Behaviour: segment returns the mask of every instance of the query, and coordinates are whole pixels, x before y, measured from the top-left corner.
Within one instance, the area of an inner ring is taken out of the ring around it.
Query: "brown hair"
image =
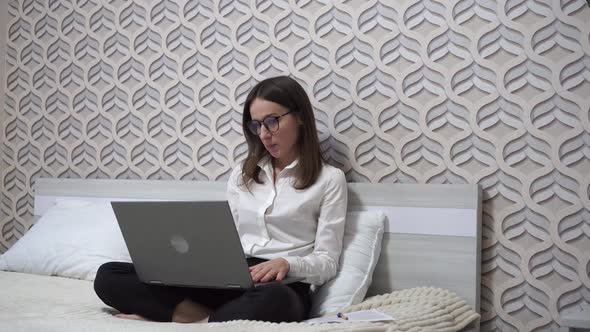
[[[315,122],[315,118],[310,100],[302,86],[292,78],[285,76],[280,76],[266,79],[258,83],[250,92],[244,104],[242,124],[243,131],[248,147],[248,153],[242,168],[242,176],[243,184],[249,189],[250,182],[262,183],[259,177],[260,169],[257,163],[263,158],[270,155],[263,145],[258,135],[253,134],[246,126],[251,119],[250,108],[253,101],[258,98],[276,103],[294,112],[301,122],[297,143],[299,154],[299,161],[293,170],[296,179],[295,188],[300,190],[305,189],[313,185],[319,176],[323,164]]]

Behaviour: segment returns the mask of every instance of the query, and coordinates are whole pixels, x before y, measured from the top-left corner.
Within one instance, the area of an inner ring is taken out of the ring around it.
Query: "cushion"
[[[63,200],[50,207],[31,229],[0,257],[0,270],[67,277],[79,279],[94,280],[98,267],[107,261],[124,261],[131,262],[129,254],[114,214],[109,202],[93,203],[77,200]]]
[[[315,317],[331,312],[335,312],[344,307],[360,303],[364,298],[372,281],[372,276],[381,251],[381,244],[384,230],[385,214],[380,211],[356,211],[347,213],[342,252],[339,263],[339,268],[336,276],[314,291],[310,316]]]

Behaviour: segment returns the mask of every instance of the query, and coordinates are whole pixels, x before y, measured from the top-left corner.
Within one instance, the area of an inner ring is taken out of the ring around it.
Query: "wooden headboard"
[[[422,286],[433,286],[448,289],[455,292],[473,307],[475,311],[480,312],[481,213],[481,191],[478,185],[401,184],[386,184],[350,183],[349,188],[349,211],[360,209],[374,209],[384,211],[388,218],[384,235],[381,255],[373,276],[373,282],[367,295],[380,294],[396,290]]]
[[[368,295],[374,295],[412,287],[431,286],[445,288],[455,292],[473,307],[475,311],[480,312],[481,194],[478,185],[403,184],[371,183],[349,183],[349,210],[382,210],[388,216],[381,253]],[[225,200],[225,182],[213,182],[158,180],[37,179],[34,186],[35,194],[35,215],[40,217],[57,199],[76,197],[92,201],[148,199],[165,200]]]

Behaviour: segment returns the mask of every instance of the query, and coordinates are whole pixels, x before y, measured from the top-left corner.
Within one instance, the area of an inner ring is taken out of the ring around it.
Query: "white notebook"
[[[335,323],[358,322],[390,321],[395,319],[389,315],[373,309],[370,310],[364,310],[345,313],[331,315],[310,319],[303,321],[310,324],[327,323]]]

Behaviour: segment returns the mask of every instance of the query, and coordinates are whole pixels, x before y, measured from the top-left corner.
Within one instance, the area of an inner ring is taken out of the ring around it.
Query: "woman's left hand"
[[[283,280],[289,271],[290,267],[288,262],[283,258],[277,258],[249,267],[253,282],[266,282],[274,280]]]

